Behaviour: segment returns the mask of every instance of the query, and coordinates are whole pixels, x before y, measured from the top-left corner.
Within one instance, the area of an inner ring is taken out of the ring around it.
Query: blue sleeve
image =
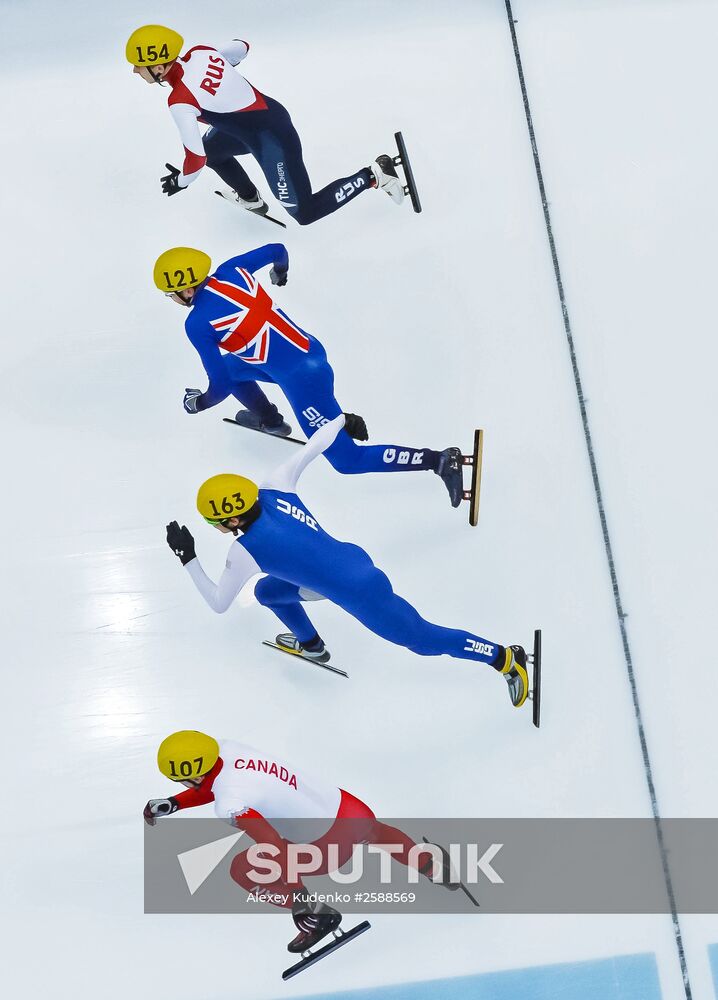
[[[287,249],[283,244],[276,243],[266,245],[233,258],[226,261],[218,271],[225,267],[235,268],[241,267],[253,274],[265,266],[272,265],[284,270],[289,267],[289,257]]]
[[[199,354],[204,368],[208,376],[209,384],[207,391],[198,398],[198,410],[207,409],[223,401],[231,392],[232,384],[224,363],[223,357],[214,337],[205,322],[191,323],[191,316],[186,322],[185,327],[188,338]]]

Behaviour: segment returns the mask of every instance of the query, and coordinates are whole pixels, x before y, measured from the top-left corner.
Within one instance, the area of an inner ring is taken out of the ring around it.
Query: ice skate
[[[439,872],[435,871],[437,862],[431,857],[424,867],[420,869],[420,873],[435,883],[453,892],[460,889],[476,907],[480,905],[474,896],[453,870],[449,853],[445,848],[423,837],[424,843],[437,848],[441,853],[441,862],[439,862]]]
[[[507,682],[512,703],[517,708],[524,704],[529,694],[529,681],[527,667],[527,657],[524,648],[519,645],[513,645],[505,648],[505,661],[501,671]]]
[[[404,186],[397,173],[393,158],[386,154],[380,154],[370,167],[376,186],[387,193],[396,204],[402,204],[405,195]]]
[[[316,902],[295,902],[292,909],[293,920],[299,932],[287,946],[289,953],[303,953],[314,946],[321,940],[339,927],[343,916],[327,904]]]
[[[269,214],[269,206],[262,198],[257,190],[255,197],[249,200],[241,198],[236,191],[227,187],[221,190],[215,190],[215,194],[235,205],[284,228],[287,228],[285,224]]]
[[[234,422],[242,427],[269,434],[280,437],[286,437],[290,435],[292,430],[291,426],[285,421],[277,409],[273,406],[274,412],[270,421],[263,421],[255,412],[245,409],[240,410],[235,414]]]
[[[309,650],[302,646],[298,639],[292,633],[285,633],[276,636],[275,641],[277,646],[284,651],[297,655],[321,664],[326,664],[330,658],[330,652],[325,645],[322,639],[319,640],[319,648],[315,649]]]
[[[263,639],[262,644],[281,652],[312,663],[326,670],[346,678],[349,676],[347,672],[334,665],[329,663],[330,653],[320,638],[316,648],[310,651],[303,647],[294,635],[290,633],[277,635],[274,643]]]
[[[291,953],[301,953],[302,957],[300,961],[282,973],[282,979],[286,981],[325,958],[352,941],[358,936],[369,930],[371,925],[366,920],[345,932],[339,927],[343,916],[326,904],[317,902],[301,904],[301,908],[294,902],[292,915],[299,932],[287,947]],[[315,951],[309,950],[329,934],[333,935],[331,941]]]
[[[250,199],[242,199],[235,190],[228,188],[222,191],[215,191],[218,195],[246,210],[262,216],[268,214],[269,206],[264,201],[257,190],[255,196]]]
[[[440,453],[439,461],[435,472],[442,480],[448,490],[452,507],[457,508],[464,497],[463,474],[463,460],[461,451],[457,446],[446,449]]]

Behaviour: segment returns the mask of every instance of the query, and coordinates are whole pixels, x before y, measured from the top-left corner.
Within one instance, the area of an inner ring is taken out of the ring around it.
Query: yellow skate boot
[[[526,652],[521,645],[513,645],[505,648],[505,660],[501,671],[507,682],[511,699],[513,706],[519,708],[525,703],[529,694],[529,681],[527,669],[527,659]]]

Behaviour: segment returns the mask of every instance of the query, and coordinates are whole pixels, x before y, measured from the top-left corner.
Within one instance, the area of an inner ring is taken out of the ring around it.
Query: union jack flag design
[[[247,289],[231,282],[211,277],[205,287],[217,295],[232,303],[235,308],[230,314],[210,321],[213,328],[224,335],[219,343],[221,350],[242,355],[242,359],[248,363],[264,364],[269,354],[271,333],[276,333],[304,353],[309,352],[310,342],[306,335],[286,317],[276,310],[271,298],[251,273],[241,267],[236,269],[247,284]]]

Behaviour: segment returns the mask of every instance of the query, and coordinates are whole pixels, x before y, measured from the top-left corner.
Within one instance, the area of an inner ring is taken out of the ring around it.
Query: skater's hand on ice
[[[150,826],[155,826],[157,817],[167,816],[177,811],[178,807],[177,801],[173,798],[165,798],[163,799],[149,800],[146,805],[143,812],[143,817],[146,823]]]
[[[194,414],[198,412],[198,399],[202,394],[201,390],[193,388],[186,388],[183,403],[184,408],[187,413]]]
[[[274,265],[270,272],[270,278],[273,285],[282,286],[286,285],[288,276],[288,267],[283,267],[279,265]]]
[[[196,557],[194,538],[186,526],[180,527],[177,521],[173,521],[166,526],[166,533],[167,543],[174,553],[180,560],[184,566]]]
[[[170,171],[169,174],[160,178],[162,191],[169,196],[173,195],[182,190],[187,189],[179,185],[178,181],[181,171],[169,163],[166,163],[166,168]]]

